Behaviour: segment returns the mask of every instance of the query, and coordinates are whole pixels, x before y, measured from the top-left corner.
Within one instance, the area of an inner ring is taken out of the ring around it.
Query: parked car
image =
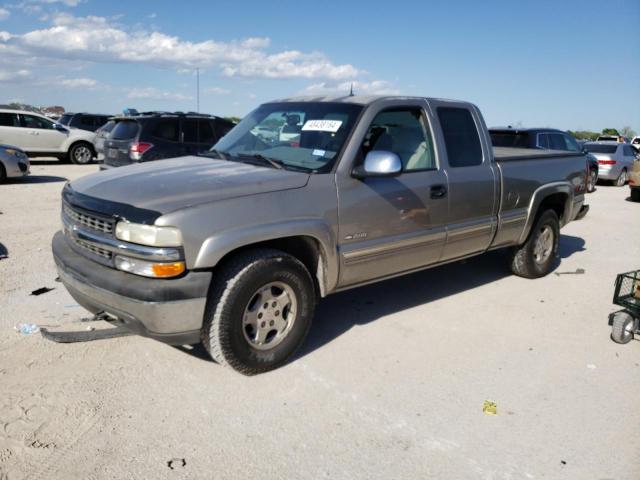
[[[207,150],[236,125],[220,117],[193,113],[167,113],[159,112],[135,116],[116,117],[113,129],[104,142],[105,158],[100,168],[105,169],[136,163],[169,158],[198,153]]]
[[[597,158],[599,166],[599,179],[604,180],[612,181],[615,185],[620,187],[625,185],[628,179],[628,176],[636,156],[630,145],[625,143],[611,142],[591,142],[584,145],[586,150]]]
[[[30,157],[56,157],[61,160],[69,160],[77,164],[89,164],[96,155],[93,142],[95,133],[71,127],[66,127],[54,122],[42,115],[27,111],[0,109],[0,143],[14,145],[20,148]]]
[[[583,151],[585,142],[581,143],[568,133],[557,129],[543,128],[519,128],[515,129],[510,127],[494,127],[489,130],[493,146],[498,147],[512,147],[550,150],[555,150],[575,152]],[[587,155],[589,174],[587,189],[590,193],[594,191],[598,178],[599,169],[597,159],[592,155]]]
[[[628,143],[628,139],[625,137],[621,135],[602,135],[597,137],[596,141],[598,142],[611,141],[621,143]]]
[[[95,136],[94,143],[98,162],[103,161],[105,155],[104,148],[104,144],[105,140],[116,125],[116,119],[110,119],[109,121],[95,131]]]
[[[636,153],[636,155],[640,154],[640,136],[635,136],[631,141],[630,143],[631,145],[634,149]]]
[[[500,248],[508,249],[512,272],[529,279],[544,276],[555,267],[560,228],[575,218],[583,208],[587,179],[584,153],[493,148],[480,111],[470,103],[427,98],[344,96],[322,100],[315,97],[283,100],[259,106],[205,154],[135,165],[82,177],[66,185],[62,193],[63,230],[53,237],[52,248],[60,279],[78,303],[93,312],[106,312],[117,326],[173,344],[203,343],[214,360],[245,374],[261,373],[283,365],[302,343],[310,327],[317,301],[329,294]],[[300,116],[300,137],[269,145],[253,134],[255,128],[294,112]]]
[[[111,117],[110,115],[102,114],[80,113],[71,113],[67,112],[62,115],[58,121],[60,124],[85,130],[94,132],[105,124]]]
[[[30,166],[29,159],[25,152],[16,147],[8,145],[0,145],[0,183],[2,183],[8,178],[22,177],[29,174]]]
[[[631,200],[636,202],[640,202],[640,159],[636,158],[634,162],[630,171],[628,183],[629,183]]]

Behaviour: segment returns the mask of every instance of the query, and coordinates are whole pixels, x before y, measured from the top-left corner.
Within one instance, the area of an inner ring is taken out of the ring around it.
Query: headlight
[[[174,247],[182,245],[182,238],[180,230],[174,227],[165,227],[132,223],[121,221],[116,224],[115,234],[118,239],[133,243],[144,245],[159,247]]]
[[[147,277],[158,278],[166,278],[178,276],[185,271],[185,266],[184,262],[161,263],[151,262],[117,255],[114,260],[116,268],[123,271]]]
[[[23,152],[18,150],[12,149],[5,149],[5,151],[8,155],[12,155],[16,157],[21,159],[23,158],[27,158],[27,155]]]

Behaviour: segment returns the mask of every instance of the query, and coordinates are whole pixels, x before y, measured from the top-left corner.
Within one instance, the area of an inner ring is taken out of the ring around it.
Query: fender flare
[[[564,219],[571,219],[571,214],[573,199],[573,189],[571,183],[567,182],[556,182],[554,183],[546,184],[536,189],[532,195],[528,209],[526,222],[522,233],[518,241],[518,245],[524,243],[528,236],[532,228],[540,206],[545,198],[551,195],[559,193],[566,194],[567,198],[565,202],[564,211]]]

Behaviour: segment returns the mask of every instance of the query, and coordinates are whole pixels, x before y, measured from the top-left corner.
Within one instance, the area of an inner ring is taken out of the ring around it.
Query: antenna
[[[349,96],[354,96],[353,89],[353,82],[352,82],[350,87],[350,91]]]
[[[197,80],[197,97],[196,99],[197,103],[196,108],[196,112],[199,112],[200,95],[199,84],[199,68],[196,68]]]

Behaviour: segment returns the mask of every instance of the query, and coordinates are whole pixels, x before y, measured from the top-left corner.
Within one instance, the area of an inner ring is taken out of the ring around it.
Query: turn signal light
[[[176,262],[174,263],[162,263],[152,264],[151,267],[155,277],[162,278],[172,277],[177,276],[183,273],[185,269],[184,262]]]

